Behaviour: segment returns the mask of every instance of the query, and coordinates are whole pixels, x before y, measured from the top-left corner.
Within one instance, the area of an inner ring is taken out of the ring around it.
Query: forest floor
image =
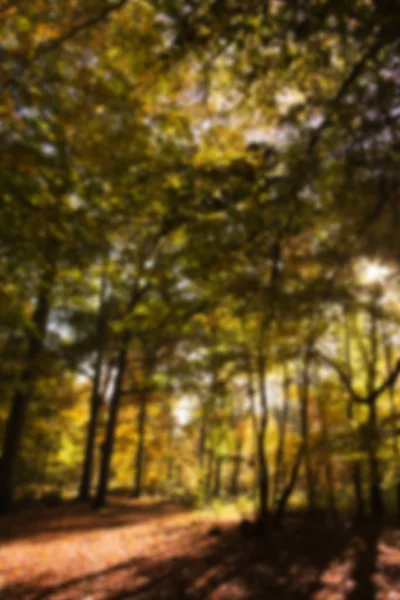
[[[328,600],[400,600],[400,529],[366,527],[356,531],[343,525],[332,528],[320,526],[307,527],[301,519],[293,519],[282,532],[275,532],[265,539],[243,538],[235,521],[223,519],[219,523],[219,530],[212,531],[215,519],[163,502],[142,503],[115,497],[106,510],[94,513],[84,506],[76,504],[49,509],[33,509],[0,518],[0,599],[5,600],[161,600],[165,599],[218,600],[258,599],[262,600],[297,599]]]

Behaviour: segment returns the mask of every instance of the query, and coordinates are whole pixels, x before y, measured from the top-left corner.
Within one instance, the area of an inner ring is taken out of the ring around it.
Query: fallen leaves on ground
[[[106,510],[94,512],[82,505],[72,504],[52,509],[35,509],[1,518],[0,579],[0,597],[5,600],[161,600],[165,599],[218,600],[269,600],[290,599],[337,600],[400,600],[400,531],[388,528],[379,530],[372,526],[356,531],[343,525],[334,529],[321,525],[308,526],[300,519],[290,521],[282,532],[274,532],[263,539],[243,538],[235,521],[218,522],[219,535],[210,535],[210,530],[216,522],[168,503],[158,502],[139,502],[124,498],[114,498]]]

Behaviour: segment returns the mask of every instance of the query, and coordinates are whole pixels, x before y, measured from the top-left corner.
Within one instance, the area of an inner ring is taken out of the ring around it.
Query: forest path
[[[290,599],[337,600],[400,600],[400,530],[378,530],[371,527],[358,532],[345,528],[328,529],[322,526],[306,527],[299,521],[293,521],[285,531],[271,534],[267,539],[261,540],[241,537],[236,523],[223,520],[218,535],[210,535],[211,520],[196,512],[187,511],[169,503],[137,502],[124,498],[114,498],[107,509],[96,514],[77,504],[51,509],[35,509],[0,518],[0,599],[5,600],[161,600],[165,599],[222,600],[269,600]]]

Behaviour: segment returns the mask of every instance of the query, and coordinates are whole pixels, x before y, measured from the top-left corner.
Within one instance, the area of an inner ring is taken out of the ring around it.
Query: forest
[[[400,600],[400,1],[392,0],[0,0],[0,597],[6,600],[240,599]]]

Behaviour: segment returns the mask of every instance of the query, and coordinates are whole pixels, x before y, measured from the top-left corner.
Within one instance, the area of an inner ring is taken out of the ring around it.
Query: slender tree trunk
[[[284,452],[285,445],[287,424],[289,412],[289,393],[290,379],[286,364],[284,370],[284,375],[282,388],[283,394],[283,404],[281,414],[278,423],[278,441],[275,460],[275,468],[273,488],[273,505],[276,506],[279,490],[281,484],[283,472]]]
[[[291,475],[288,483],[279,499],[274,519],[274,525],[278,528],[282,526],[283,521],[287,505],[290,498],[294,490],[298,476],[299,471],[301,464],[305,451],[304,443],[302,443],[299,449],[294,463],[292,469]]]
[[[231,479],[229,487],[229,491],[232,496],[237,496],[239,492],[240,473],[241,469],[242,458],[241,453],[243,444],[243,440],[241,436],[236,440],[235,455],[233,458],[233,463],[232,468]]]
[[[202,471],[204,466],[204,459],[206,452],[207,429],[208,419],[207,408],[207,404],[205,401],[202,407],[200,427],[198,449],[198,458],[200,471]]]
[[[355,512],[355,517],[357,522],[360,523],[364,522],[365,518],[365,506],[362,482],[362,462],[359,460],[354,460],[352,467],[352,477],[354,493],[355,505],[356,503]],[[350,423],[352,422],[354,414],[354,408],[353,403],[350,399],[347,412]],[[361,445],[357,436],[358,447]],[[356,430],[356,434],[358,437],[358,431]]]
[[[309,397],[310,377],[309,370],[310,364],[309,350],[307,348],[301,376],[301,383],[299,393],[300,403],[301,432],[304,449],[304,459],[306,475],[307,491],[307,501],[309,514],[312,514],[315,510],[315,492],[314,477],[312,469],[311,460],[309,438]]]
[[[268,463],[266,453],[266,442],[268,423],[268,401],[266,388],[265,367],[265,359],[260,353],[258,367],[258,376],[260,403],[261,412],[257,436],[258,472],[259,498],[259,502],[258,523],[261,530],[265,530],[268,525],[269,495],[269,482]]]
[[[377,403],[375,399],[371,399],[369,403],[368,434],[367,448],[369,464],[370,484],[370,506],[373,517],[380,518],[384,512],[384,506],[381,489],[380,480],[380,472],[378,456],[379,440],[377,416]],[[370,359],[368,363],[368,394],[370,398],[375,388],[378,357],[378,337],[377,318],[375,312],[371,306],[370,317]]]
[[[110,402],[109,413],[106,430],[106,435],[102,450],[99,477],[96,494],[93,504],[94,509],[102,508],[105,504],[108,488],[111,461],[115,437],[115,432],[123,388],[123,385],[127,362],[129,346],[132,335],[131,329],[127,326],[123,332],[120,350],[118,354],[116,367],[117,373],[112,396]],[[143,296],[145,289],[139,289],[137,282],[135,282],[132,291],[124,316],[129,317],[137,303]]]
[[[102,449],[100,469],[98,484],[95,498],[93,504],[93,508],[98,509],[105,505],[108,488],[108,486],[111,460],[114,444],[116,426],[120,403],[124,377],[126,369],[128,348],[130,339],[130,332],[125,331],[123,336],[122,345],[118,355],[117,364],[117,372],[114,389],[110,402],[109,413],[106,430],[106,437]]]
[[[352,476],[355,504],[355,517],[357,522],[362,523],[365,519],[365,506],[362,482],[362,464],[360,460],[355,460],[352,465]],[[345,331],[344,344],[345,356],[347,364],[347,370],[351,379],[353,378],[352,357],[351,332],[349,315],[345,313],[344,317]],[[347,415],[351,426],[354,416],[354,406],[353,401],[350,397],[347,408]],[[359,450],[361,445],[360,443],[358,430],[356,430],[357,447]],[[354,432],[353,427],[350,431]]]
[[[147,416],[147,397],[148,393],[146,388],[140,395],[140,401],[138,417],[138,441],[135,462],[134,484],[133,491],[133,496],[137,498],[141,497],[142,491],[144,463],[145,439]]]
[[[50,309],[50,294],[55,275],[55,267],[47,267],[40,283],[36,305],[32,320],[32,329],[28,332],[27,349],[23,369],[11,405],[11,409],[6,423],[4,440],[0,465],[0,512],[8,512],[12,507],[16,466],[22,438],[25,419],[28,406],[37,379],[38,361],[42,352]]]
[[[353,484],[356,503],[356,520],[359,522],[363,522],[365,519],[365,509],[364,496],[362,486],[362,464],[358,461],[353,462],[352,470]]]
[[[395,483],[396,505],[396,509],[397,517],[400,521],[400,457],[398,445],[398,440],[396,424],[395,390],[393,386],[389,390],[390,394],[391,406],[391,410],[393,425],[393,430],[392,434],[393,440],[393,452],[395,460]]]
[[[395,396],[395,383],[389,387],[390,406],[392,422],[392,446],[395,465],[395,477],[396,511],[398,520],[400,520],[400,456],[398,444],[398,433],[396,425],[397,420]],[[393,356],[392,345],[389,334],[384,332],[383,339],[387,373],[389,376],[393,369]]]
[[[171,408],[172,407],[168,406],[168,449],[165,460],[166,469],[165,470],[165,483],[163,487],[163,492],[165,493],[171,490],[171,486],[172,482],[174,465],[174,458],[175,454],[174,447],[174,429],[173,417],[171,413]]]
[[[318,405],[321,428],[321,432],[325,455],[324,459],[325,473],[328,489],[329,508],[333,518],[333,520],[337,520],[338,515],[335,488],[335,482],[333,469],[330,448],[330,444],[326,412],[324,404],[320,395],[318,395]]]
[[[219,456],[217,456],[215,463],[215,475],[214,482],[213,497],[219,498],[221,494],[221,483],[222,477],[223,457]]]
[[[229,493],[233,496],[237,496],[239,492],[240,471],[241,465],[241,457],[240,455],[234,458],[233,461],[231,479],[229,487]]]
[[[96,381],[97,378],[95,373],[93,384],[93,388],[90,403],[90,412],[86,439],[86,443],[83,467],[81,479],[78,496],[78,500],[85,502],[89,500],[93,473],[93,463],[98,416],[100,407],[100,398],[98,394],[98,390],[95,386],[99,385]]]
[[[179,489],[182,485],[182,465],[180,464],[176,464],[175,467],[175,475],[176,485]]]
[[[212,480],[214,461],[214,454],[212,450],[208,450],[207,470],[204,484],[205,490],[205,498],[207,502],[208,502],[211,496]]]
[[[247,387],[250,404],[254,435],[255,439],[255,450],[257,469],[257,494],[258,498],[257,515],[257,522],[261,532],[266,529],[268,518],[268,471],[267,462],[265,454],[265,441],[267,425],[267,400],[265,386],[265,374],[264,370],[265,364],[261,358],[258,366],[259,390],[261,398],[261,415],[259,419],[257,413],[253,380],[253,373],[249,359],[247,374]]]
[[[167,458],[166,469],[166,476],[167,484],[171,482],[172,481],[174,466],[174,459],[173,455],[169,455]]]
[[[101,399],[100,388],[103,362],[105,345],[106,327],[106,309],[105,299],[106,285],[105,278],[103,276],[100,295],[100,302],[97,327],[97,353],[92,384],[92,391],[90,401],[90,412],[89,416],[83,467],[78,497],[82,501],[88,501],[90,497],[91,486],[93,474],[93,466],[95,442],[97,427],[98,416],[101,404]]]
[[[370,474],[370,506],[373,517],[380,518],[384,512],[384,506],[380,484],[380,477],[379,464],[377,456],[378,440],[377,418],[375,402],[371,402],[369,406],[369,411],[368,428],[369,432],[368,441],[368,454]]]
[[[259,499],[258,521],[262,530],[267,526],[268,518],[268,466],[265,454],[265,439],[266,439],[264,426],[261,431],[258,432],[257,439],[258,463],[259,472],[258,473]]]

